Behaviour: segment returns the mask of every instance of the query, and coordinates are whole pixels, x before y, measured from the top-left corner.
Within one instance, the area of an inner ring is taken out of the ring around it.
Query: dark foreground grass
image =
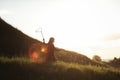
[[[67,63],[58,61],[53,63],[49,63],[41,64],[35,63],[32,61],[28,59],[20,58],[14,58],[10,59],[2,57],[0,57],[0,80],[120,80],[120,70],[118,70],[111,68],[100,67],[88,65],[82,65],[71,63]]]

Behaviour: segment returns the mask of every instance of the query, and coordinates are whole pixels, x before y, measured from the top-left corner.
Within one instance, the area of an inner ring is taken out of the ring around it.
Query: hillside
[[[0,18],[0,55],[3,56],[11,57],[15,56],[24,57],[28,56],[28,51],[30,46],[35,43],[40,43],[42,42],[37,40],[33,38],[32,38],[20,31],[9,24]],[[58,48],[56,48],[55,51],[55,55],[57,59],[58,60],[71,63],[74,62],[72,63],[86,64],[101,65],[99,64],[94,62],[84,55],[82,55],[82,54],[71,51],[66,50]]]
[[[12,56],[24,56],[28,53],[28,49],[31,44],[38,42],[41,42],[39,41],[34,39],[28,36],[22,32],[18,30],[9,24],[5,22],[5,21],[0,18],[0,55],[5,56],[11,57]]]
[[[119,80],[120,78],[120,70],[117,70],[112,68],[108,68],[89,65],[83,65],[72,63],[67,63],[59,61],[54,63],[38,64],[34,63],[28,59],[20,58],[14,58],[10,59],[8,58],[0,57],[0,79],[3,80]]]
[[[104,66],[102,64],[98,63],[95,62],[90,59],[84,55],[73,51],[70,51],[62,49],[56,49],[55,54],[58,60],[70,63],[77,63],[85,65],[95,65]]]

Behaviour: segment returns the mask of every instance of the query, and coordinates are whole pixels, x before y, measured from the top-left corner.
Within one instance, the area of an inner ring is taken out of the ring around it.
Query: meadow
[[[104,67],[89,65],[83,65],[75,63],[68,63],[61,61],[59,61],[51,63],[46,63],[42,64],[36,63],[33,61],[29,59],[25,58],[13,57],[15,58],[0,57],[0,79],[3,80],[119,80],[120,78],[120,70],[115,68],[109,67],[108,68]]]

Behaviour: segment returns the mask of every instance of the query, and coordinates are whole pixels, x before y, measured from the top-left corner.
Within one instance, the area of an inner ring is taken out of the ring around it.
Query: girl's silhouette
[[[53,42],[54,44],[54,38],[52,36],[49,40],[48,45],[48,61],[52,62],[50,61],[56,61],[54,54],[54,50],[55,48]]]

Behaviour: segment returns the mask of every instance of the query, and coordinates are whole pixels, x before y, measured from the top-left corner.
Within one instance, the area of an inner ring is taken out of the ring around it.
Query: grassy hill
[[[67,63],[60,61],[55,62],[53,63],[49,63],[41,64],[35,63],[32,61],[28,59],[20,58],[13,58],[11,59],[3,57],[0,57],[0,79],[3,80],[119,80],[120,78],[120,70],[118,70],[111,68],[100,67],[99,65],[99,67],[90,65],[83,65],[72,63]]]
[[[33,44],[36,43],[40,43],[42,42],[30,37],[22,32],[15,28],[11,25],[6,22],[2,19],[0,17],[0,38],[1,36],[0,41],[0,56],[14,57],[15,56],[20,57],[24,57],[28,56],[29,47]],[[99,63],[96,63],[91,60],[87,57],[86,56],[79,53],[79,54],[75,52],[62,49],[58,48],[56,48],[55,51],[55,55],[57,59],[58,60],[71,63],[71,62],[75,63],[84,64],[93,64],[97,65]]]
[[[70,63],[76,63],[84,65],[94,65],[99,66],[97,65],[102,66],[106,66],[106,67],[108,66],[95,62],[86,56],[82,54],[72,51],[62,49],[58,49],[58,47],[55,51],[55,55],[58,60]]]

